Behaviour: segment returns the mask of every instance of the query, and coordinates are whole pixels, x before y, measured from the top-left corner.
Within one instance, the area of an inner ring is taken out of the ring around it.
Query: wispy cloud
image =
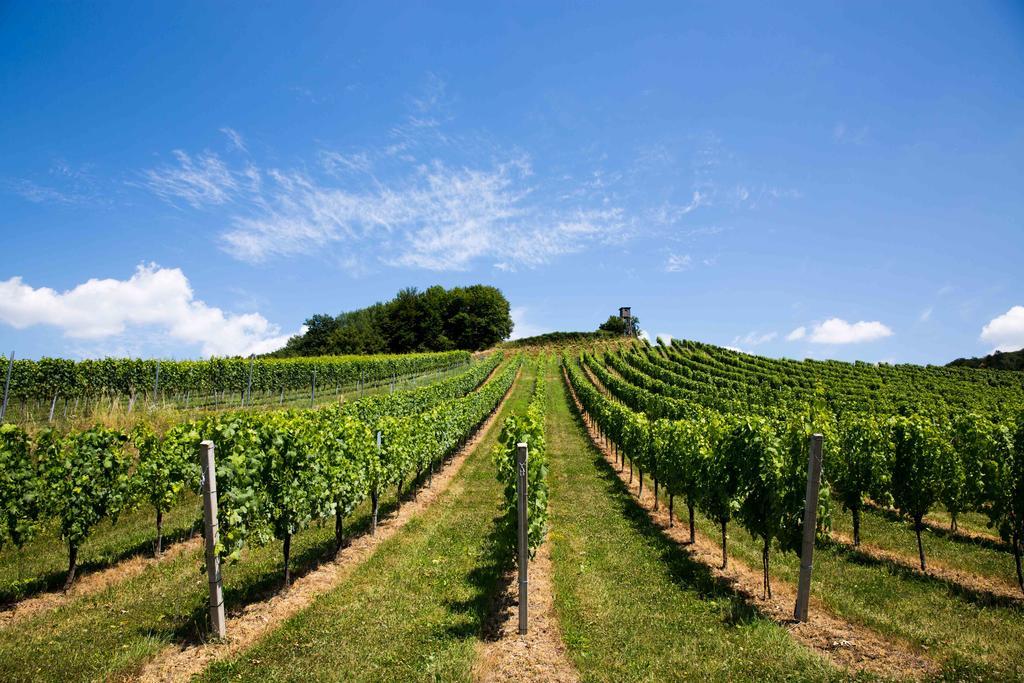
[[[9,191],[32,203],[51,203],[74,204],[82,202],[84,197],[76,193],[65,191],[49,186],[42,185],[27,179],[18,179],[5,182],[4,184]]]
[[[667,272],[680,272],[690,269],[693,260],[689,254],[678,255],[673,253],[669,255],[664,266],[664,270]]]
[[[773,331],[764,333],[757,331],[752,331],[743,336],[735,336],[731,343],[734,346],[742,345],[748,347],[755,347],[772,341],[778,337],[777,333]]]
[[[864,143],[868,134],[868,129],[866,126],[854,127],[849,126],[847,123],[840,121],[833,127],[833,139],[837,142],[845,144],[849,144],[860,145]]]
[[[96,182],[89,165],[76,166],[59,157],[50,166],[47,181],[41,182],[27,178],[0,179],[0,187],[30,202],[38,204],[78,204],[105,203],[98,196]]]
[[[934,311],[934,306],[929,306],[920,313],[918,317],[919,321],[923,323],[929,321]]]
[[[667,203],[663,204],[654,211],[651,217],[654,222],[663,225],[674,225],[679,222],[686,216],[701,206],[707,203],[707,196],[699,191],[695,190],[692,195],[690,202],[683,205],[676,205]]]
[[[205,151],[193,157],[181,150],[175,150],[172,154],[178,163],[173,165],[169,164],[144,171],[143,176],[145,185],[158,196],[168,201],[182,200],[196,209],[206,205],[217,205],[227,203],[239,189],[237,174],[231,171],[215,152]]]
[[[258,263],[272,258],[314,253],[334,243],[381,264],[444,271],[465,269],[477,259],[488,259],[496,266],[505,270],[541,265],[560,255],[580,251],[595,243],[616,241],[627,224],[620,208],[556,208],[531,201],[530,166],[526,159],[515,159],[486,169],[452,168],[440,162],[415,166],[408,176],[387,185],[371,181],[358,191],[320,181],[302,172],[270,170],[263,188],[250,202],[251,213],[234,215],[231,227],[221,235],[225,251],[243,261]],[[328,155],[328,162],[355,173],[364,172],[366,159]]]
[[[219,129],[228,139],[232,147],[237,150],[243,152],[248,152],[242,135],[232,128],[228,127],[223,127]]]
[[[197,153],[175,150],[172,162],[142,172],[143,185],[165,201],[217,212],[224,224],[218,235],[222,249],[235,258],[252,264],[301,255],[315,255],[359,273],[385,266],[459,272],[482,262],[504,271],[547,264],[562,255],[585,251],[602,244],[621,244],[642,234],[649,238],[654,230],[663,230],[666,239],[718,234],[723,228],[709,226],[678,232],[684,220],[713,201],[716,190],[711,172],[725,155],[716,136],[701,141],[687,201],[670,200],[648,209],[648,187],[632,170],[604,169],[607,154],[597,149],[592,169],[567,168],[548,158],[539,177],[534,177],[535,157],[520,150],[500,146],[481,131],[458,135],[449,131],[453,98],[442,78],[429,73],[422,87],[406,101],[410,111],[399,123],[383,128],[379,139],[359,148],[319,150],[314,159],[287,167],[264,165],[246,155],[244,159],[222,157],[209,150]],[[695,263],[688,253],[672,253],[663,267],[671,273],[685,270]],[[673,164],[674,157],[665,145],[643,158]],[[245,141],[233,128],[222,129],[235,149],[245,150]],[[756,197],[791,196],[765,184],[756,191]]]

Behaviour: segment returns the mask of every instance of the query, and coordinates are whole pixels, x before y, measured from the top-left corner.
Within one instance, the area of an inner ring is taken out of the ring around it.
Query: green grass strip
[[[385,543],[342,585],[324,595],[257,644],[235,658],[214,665],[204,673],[203,680],[318,681],[325,680],[364,681],[448,681],[469,679],[482,628],[503,571],[511,557],[495,537],[502,493],[489,458],[504,416],[527,405],[532,393],[531,367],[526,366],[501,414],[440,499]]]
[[[584,681],[765,680],[846,680],[846,675],[793,641],[784,629],[764,618],[717,584],[706,567],[689,559],[684,550],[663,535],[649,520],[586,437],[573,413],[560,373],[553,373],[548,390],[548,441],[550,465],[550,518],[556,606],[568,650]]]

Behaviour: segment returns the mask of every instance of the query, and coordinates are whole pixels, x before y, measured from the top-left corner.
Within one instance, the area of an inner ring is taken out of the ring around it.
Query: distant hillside
[[[960,358],[948,364],[948,366],[956,366],[1002,370],[1009,370],[1024,371],[1024,349],[1011,352],[1001,352],[997,351],[990,355],[985,356],[981,358]]]

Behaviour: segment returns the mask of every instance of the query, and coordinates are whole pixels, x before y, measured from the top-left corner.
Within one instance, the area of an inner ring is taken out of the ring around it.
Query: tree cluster
[[[512,330],[509,302],[497,288],[484,285],[449,288],[433,286],[421,292],[414,288],[403,289],[390,301],[333,316],[325,314],[314,315],[306,321],[306,333],[291,337],[284,348],[270,355],[281,357],[353,354],[404,353],[425,351],[478,350],[488,348],[509,336]]]

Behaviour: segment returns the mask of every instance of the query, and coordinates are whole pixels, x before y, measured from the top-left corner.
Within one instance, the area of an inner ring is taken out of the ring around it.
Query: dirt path
[[[536,556],[529,566],[529,632],[523,636],[518,635],[518,570],[514,567],[506,577],[507,589],[498,597],[499,603],[495,623],[487,626],[494,631],[485,635],[485,641],[481,647],[474,668],[474,680],[483,683],[522,681],[548,681],[558,683],[576,683],[580,679],[567,654],[554,608],[552,570],[549,542],[545,542],[538,550]]]
[[[852,537],[840,532],[833,530],[831,534],[832,539],[845,546],[851,552],[859,553],[873,559],[894,564],[920,575],[926,575],[963,588],[971,592],[999,600],[1007,600],[1024,604],[1024,597],[1014,581],[1009,576],[1006,582],[955,569],[930,559],[926,560],[927,571],[921,572],[918,557],[910,557],[861,542],[860,546],[854,546]]]
[[[108,568],[80,575],[67,593],[59,592],[44,593],[19,601],[0,613],[0,629],[5,628],[41,613],[55,609],[78,598],[100,592],[112,585],[132,578],[140,574],[149,566],[157,562],[168,561],[185,552],[200,549],[203,540],[198,537],[172,544],[158,558],[144,555],[137,555],[122,561]]]
[[[295,580],[290,589],[265,601],[252,604],[227,616],[227,642],[201,644],[184,647],[170,646],[151,659],[134,679],[145,682],[186,681],[200,673],[212,662],[232,655],[250,646],[281,623],[309,605],[320,595],[330,590],[350,574],[384,542],[392,537],[412,519],[429,506],[445,492],[469,456],[492,427],[521,375],[521,370],[493,412],[463,447],[434,478],[431,486],[422,488],[415,499],[405,501],[399,509],[379,521],[376,535],[365,534],[353,539],[338,558]]]
[[[639,476],[630,485],[628,473],[619,471],[610,448],[602,446],[596,426],[585,416],[585,422],[590,439],[632,494],[646,510],[653,523],[668,537],[683,546],[693,558],[710,568],[713,574],[767,617],[786,628],[797,641],[824,656],[838,666],[889,677],[905,678],[909,677],[920,678],[938,673],[940,666],[905,644],[885,638],[873,631],[830,614],[812,597],[808,622],[795,623],[792,618],[796,595],[794,586],[776,580],[773,586],[773,598],[761,600],[762,578],[760,568],[753,569],[731,557],[728,570],[720,570],[721,546],[701,533],[697,533],[694,544],[690,545],[688,528],[683,524],[669,525],[667,506],[662,505],[658,511],[653,510],[654,496],[649,487],[639,496]],[[567,388],[578,410],[583,410],[566,377]]]

